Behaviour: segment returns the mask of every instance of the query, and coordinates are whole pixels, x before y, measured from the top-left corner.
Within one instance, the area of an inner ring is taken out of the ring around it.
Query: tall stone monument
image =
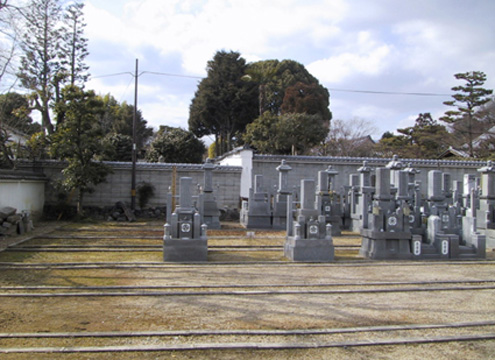
[[[183,176],[180,180],[180,186],[179,203],[170,217],[170,220],[164,226],[163,249],[163,257],[165,262],[206,262],[208,250],[207,245],[207,224],[201,224],[201,217],[197,208],[193,205],[192,184],[192,178]],[[171,203],[166,206],[172,206]]]
[[[480,205],[477,214],[478,219],[477,228],[486,235],[487,245],[492,248],[495,247],[495,166],[490,160],[486,166],[479,169],[481,176],[481,184]]]
[[[250,188],[248,201],[243,201],[241,212],[241,224],[250,229],[253,228],[257,228],[268,229],[272,227],[271,220],[271,216],[270,197],[268,192],[263,187],[263,175],[255,175],[254,184],[254,189]]]
[[[407,201],[409,199],[408,188],[408,174],[404,171],[397,171],[394,177],[396,184],[396,188],[392,192],[391,185],[391,172],[390,168],[376,168],[376,185],[372,205],[372,211],[369,213],[368,228],[363,227],[361,231],[362,239],[362,243],[360,251],[360,255],[373,259],[411,259],[413,256],[411,250],[411,245],[412,235],[410,231],[409,223],[410,207]]]
[[[335,191],[335,178],[339,171],[334,170],[331,165],[326,170],[318,172],[318,181],[316,193],[317,208],[321,209],[321,213],[325,216],[326,223],[330,223],[332,226],[332,236],[340,236],[343,225],[342,204],[340,194]]]
[[[203,217],[204,221],[209,229],[221,229],[220,219],[219,221],[220,214],[215,197],[213,191],[213,170],[215,169],[215,165],[213,164],[212,159],[208,158],[203,166],[204,172],[203,204]]]
[[[274,200],[273,211],[273,218],[272,225],[273,229],[286,229],[287,225],[287,205],[290,194],[291,196],[291,191],[288,184],[288,174],[292,169],[286,162],[284,159],[281,163],[276,169],[279,173],[279,177],[278,188],[276,196]]]
[[[287,235],[284,247],[284,253],[286,257],[293,261],[312,262],[329,262],[334,260],[334,248],[331,233],[331,224],[326,224],[325,217],[315,205],[315,182],[311,179],[301,180],[301,198],[300,207],[296,212],[296,220],[292,218],[293,210],[292,199],[288,202]]]

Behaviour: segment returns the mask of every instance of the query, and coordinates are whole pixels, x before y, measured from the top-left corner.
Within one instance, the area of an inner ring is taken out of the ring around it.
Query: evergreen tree
[[[189,125],[189,130],[197,136],[214,135],[218,156],[232,149],[234,144],[239,141],[241,134],[245,129],[246,125],[255,119],[257,115],[257,101],[256,84],[243,80],[247,68],[246,61],[236,52],[230,52],[220,51],[215,54],[213,60],[209,61],[207,67],[207,77],[201,81],[190,106]]]
[[[125,146],[125,137],[130,137],[132,140],[133,132],[133,120],[134,106],[125,102],[119,103],[114,97],[108,94],[101,98],[103,103],[104,111],[99,120],[104,132],[109,136],[120,135],[122,136],[119,141],[122,140],[121,145]],[[143,153],[146,145],[153,134],[153,128],[149,127],[140,110],[138,110],[136,114],[136,141],[138,154]],[[109,159],[107,160],[124,161],[122,157],[117,158],[119,159]]]
[[[451,134],[447,131],[446,127],[440,124],[431,117],[430,113],[423,113],[418,115],[414,126],[396,130],[401,135],[394,135],[386,132],[378,144],[378,151],[385,157],[390,157],[393,155],[397,155],[402,158],[417,158],[434,159],[438,158],[441,153],[446,150],[451,142],[452,138]]]
[[[80,2],[76,2],[68,7],[64,15],[64,22],[66,30],[63,41],[62,64],[65,67],[68,74],[70,85],[77,85],[83,87],[89,76],[89,66],[84,61],[89,53],[87,48],[88,44],[88,39],[84,37],[84,29],[86,25],[83,18],[83,13],[84,3]]]
[[[454,100],[444,102],[444,104],[456,108],[456,110],[447,111],[444,116],[439,119],[455,126],[454,130],[466,140],[470,156],[474,158],[475,154],[473,143],[475,139],[479,134],[477,130],[477,122],[479,121],[476,116],[476,110],[491,100],[490,96],[494,90],[489,90],[482,87],[486,80],[486,76],[483,72],[477,71],[459,73],[454,75],[456,79],[465,81],[464,86],[456,86],[451,89],[457,93],[452,96]]]
[[[152,162],[179,163],[202,163],[206,148],[203,142],[195,137],[193,133],[180,128],[176,128],[167,126],[161,126],[155,138],[151,143],[146,154],[146,160]]]
[[[18,130],[26,134],[31,135],[42,130],[39,124],[33,121],[30,115],[29,103],[26,97],[17,93],[8,93],[6,94],[0,95],[0,127],[4,124],[10,127]]]
[[[323,141],[328,133],[328,129],[323,122],[320,115],[314,115],[291,113],[285,114],[278,116],[266,111],[264,114],[246,127],[246,132],[243,140],[250,144],[261,153],[270,154],[295,155],[308,153],[312,147]]]
[[[43,129],[50,134],[54,132],[50,111],[61,98],[61,89],[67,84],[83,86],[89,75],[87,71],[88,67],[83,61],[88,54],[87,47],[87,39],[83,37],[84,26],[82,9],[84,5],[78,1],[64,9],[62,5],[63,0],[31,0],[30,6],[21,9],[25,22],[21,49],[23,53],[18,74],[22,86],[31,92],[32,108],[40,112]],[[57,113],[57,126],[64,120],[64,113]]]
[[[59,82],[60,76],[59,72],[61,68],[59,56],[60,44],[62,37],[60,25],[62,14],[62,9],[58,0],[32,0],[31,6],[27,7],[24,16],[26,20],[25,31],[21,47],[24,54],[21,58],[21,64],[18,76],[23,86],[32,92],[32,100],[34,103],[34,108],[41,113],[41,122],[43,127],[49,134],[53,133],[54,129],[51,119],[50,112],[50,106],[54,98],[55,84]]]
[[[327,89],[321,85],[317,79],[307,71],[303,65],[293,60],[266,60],[250,64],[247,70],[247,74],[254,74],[254,77],[262,87],[263,95],[259,97],[263,103],[260,107],[265,111],[269,111],[273,114],[278,115],[291,112],[296,113],[319,114],[323,121],[328,123],[332,117],[329,107],[329,93]]]
[[[84,91],[80,88],[70,85],[62,90],[61,100],[55,107],[55,113],[64,112],[64,121],[52,138],[51,152],[57,157],[68,162],[68,166],[63,171],[63,184],[68,190],[77,189],[78,193],[77,211],[79,215],[83,215],[83,202],[84,194],[93,191],[94,186],[104,181],[110,170],[107,166],[97,161],[104,151],[102,140],[103,134],[98,118],[103,111],[103,104],[93,91]]]

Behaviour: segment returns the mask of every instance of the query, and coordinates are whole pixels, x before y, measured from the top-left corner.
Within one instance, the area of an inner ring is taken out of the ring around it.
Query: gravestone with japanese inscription
[[[334,249],[332,235],[332,225],[325,222],[325,216],[321,213],[321,209],[317,207],[315,196],[315,181],[312,179],[305,179],[301,181],[301,195],[300,206],[295,213],[295,220],[293,217],[293,207],[292,198],[288,203],[287,230],[287,235],[284,247],[284,253],[286,257],[293,261],[312,262],[331,262],[334,258]]]
[[[192,178],[183,176],[180,180],[180,185],[179,202],[168,221],[164,226],[163,249],[163,257],[165,262],[203,262],[207,261],[208,246],[207,245],[207,225],[201,223],[201,216],[197,209],[202,208],[202,196],[197,197],[197,204],[194,203],[192,191]],[[171,203],[167,206],[172,206]]]

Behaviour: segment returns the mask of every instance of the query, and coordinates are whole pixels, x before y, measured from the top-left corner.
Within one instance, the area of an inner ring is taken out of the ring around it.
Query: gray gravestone
[[[264,190],[263,183],[263,175],[255,175],[254,184],[254,189],[250,188],[249,198],[247,204],[243,206],[243,213],[240,217],[244,220],[243,224],[246,228],[253,229],[259,228],[262,229],[268,229],[272,227],[271,220],[270,195]]]
[[[360,251],[360,255],[373,259],[413,259],[412,246],[412,234],[409,227],[410,206],[406,201],[410,199],[404,196],[400,199],[396,190],[396,197],[392,196],[390,168],[376,168],[376,185],[374,198],[371,213],[368,214],[369,218],[369,227],[361,229],[362,243]],[[406,172],[400,172],[399,169],[396,173],[396,183],[397,187],[402,189],[406,188],[408,177]],[[403,193],[408,193],[404,189]]]
[[[192,179],[188,177],[182,177],[180,180],[180,185],[179,204],[171,215],[169,220],[164,226],[163,249],[163,257],[165,262],[202,262],[207,261],[207,238],[206,234],[207,224],[201,224],[201,217],[197,209],[193,206],[192,183]],[[166,206],[172,206],[171,203]]]
[[[215,168],[215,166],[210,158],[208,158],[203,166],[204,172],[204,178],[203,201],[203,215],[204,223],[206,223],[210,229],[221,229],[220,218],[220,213],[215,197],[213,193],[213,171]]]
[[[331,224],[326,224],[324,217],[315,205],[315,185],[314,180],[310,179],[301,180],[301,206],[296,213],[296,220],[291,219],[288,222],[287,235],[284,247],[284,253],[286,257],[293,261],[316,262],[329,262],[334,260],[334,251],[333,242],[331,234]],[[292,216],[292,203],[290,199],[288,209],[288,216]]]

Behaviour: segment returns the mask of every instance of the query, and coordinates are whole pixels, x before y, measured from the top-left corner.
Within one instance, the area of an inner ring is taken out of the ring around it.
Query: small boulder
[[[3,219],[7,219],[10,215],[11,216],[15,214],[17,210],[16,209],[12,207],[7,206],[5,207],[1,207],[0,210],[0,219],[5,220]]]

